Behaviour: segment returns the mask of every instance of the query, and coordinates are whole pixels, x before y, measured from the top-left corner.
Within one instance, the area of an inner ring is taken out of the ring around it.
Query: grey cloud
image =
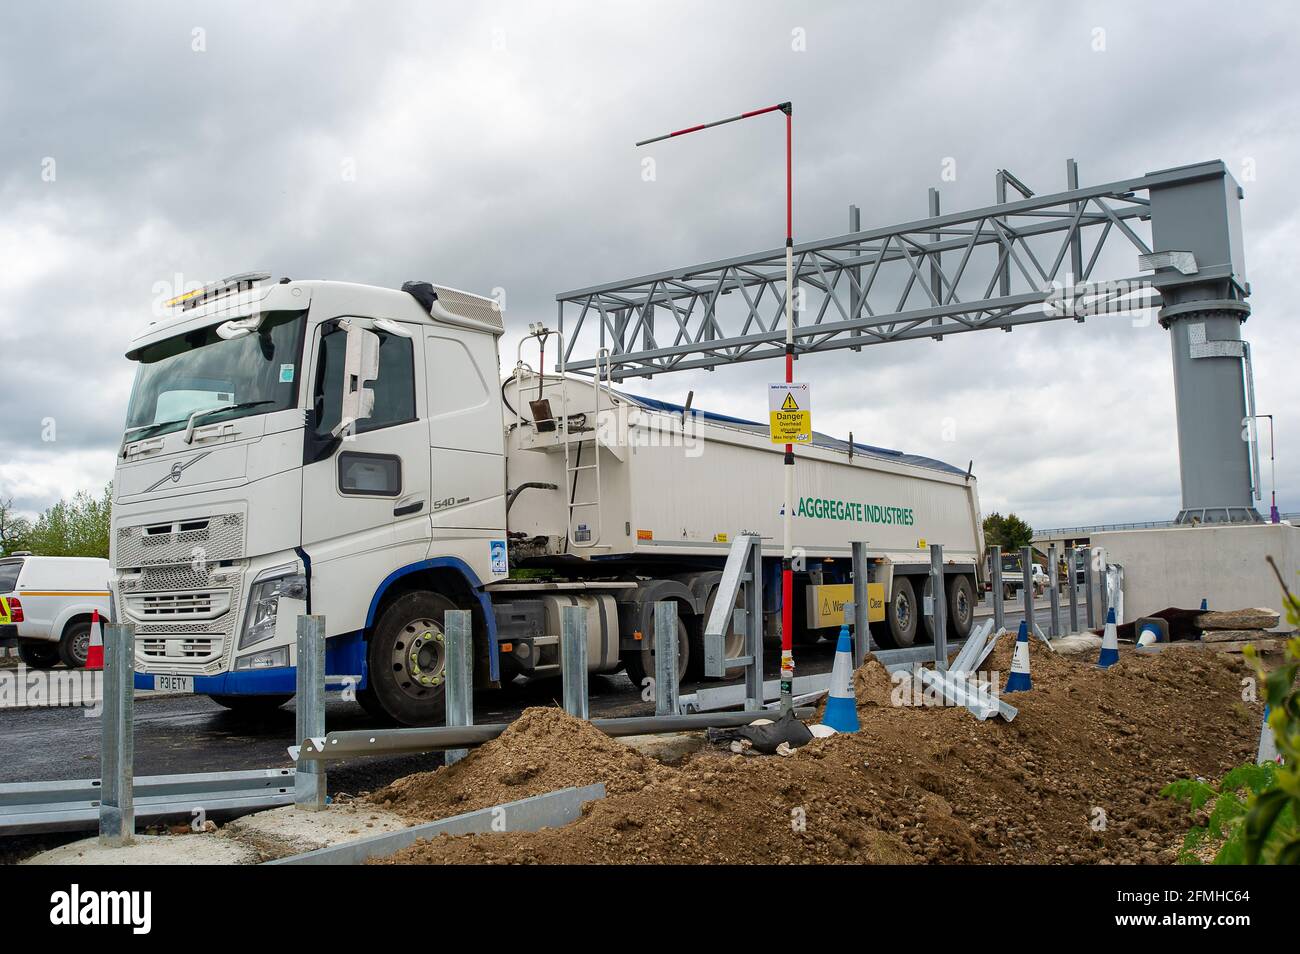
[[[1299,52],[1288,4],[1253,4],[1226,18],[1218,4],[927,3],[903,4],[252,4],[61,3],[10,13],[0,45],[0,104],[8,133],[0,145],[0,327],[7,358],[0,395],[10,425],[0,437],[0,464],[43,474],[57,454],[91,454],[107,480],[129,390],[128,337],[148,320],[153,285],[178,273],[199,281],[259,265],[284,274],[396,285],[417,276],[481,291],[505,287],[510,311],[502,363],[512,364],[518,328],[555,317],[555,292],[779,245],[782,236],[780,131],[774,120],[653,147],[657,180],[642,182],[636,138],[785,98],[796,103],[796,232],[803,239],[844,232],[848,202],[861,204],[867,225],[923,216],[927,186],[940,187],[946,210],[990,204],[994,169],[1005,165],[1042,192],[1062,187],[1065,157],[1077,158],[1087,183],[1220,156],[1235,170],[1256,161],[1244,211],[1255,309],[1245,333],[1256,343],[1260,409],[1279,413],[1279,447],[1300,446],[1300,430],[1283,414],[1300,396],[1286,357],[1294,351],[1288,306],[1300,289],[1289,259],[1300,231],[1292,172],[1300,156],[1294,64]],[[818,426],[976,466],[984,501],[1049,524],[1168,517],[1179,501],[1165,332],[1112,320],[988,333],[805,358],[798,373],[816,383]],[[678,399],[694,387],[698,404],[750,417],[762,415],[762,384],[780,369],[758,365],[628,383],[632,390]],[[60,490],[46,477],[23,484],[31,507],[45,506]],[[1284,500],[1300,501],[1300,469],[1285,465],[1278,475]],[[52,450],[30,423],[56,418],[60,439]],[[1049,403],[1048,416],[1008,405],[1008,394]],[[940,162],[955,157],[958,180],[940,182]],[[40,162],[54,156],[59,178],[42,182]],[[807,53],[790,50],[793,29],[806,31]],[[206,30],[206,52],[191,51],[193,29]],[[1094,28],[1106,30],[1106,52],[1092,52]],[[939,435],[943,417],[956,419],[956,440]],[[340,174],[354,160],[355,182]]]

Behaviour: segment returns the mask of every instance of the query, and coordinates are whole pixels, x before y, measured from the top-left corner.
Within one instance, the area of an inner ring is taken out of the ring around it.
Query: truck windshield
[[[217,335],[217,324],[158,342],[141,350],[126,421],[127,439],[133,440],[183,429],[194,411],[204,411],[196,423],[205,424],[295,407],[306,312],[269,312],[257,332],[228,340]]]

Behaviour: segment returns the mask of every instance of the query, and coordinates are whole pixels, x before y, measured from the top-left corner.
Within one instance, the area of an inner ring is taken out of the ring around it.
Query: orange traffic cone
[[[104,649],[102,631],[98,611],[93,609],[90,635],[90,639],[85,666],[86,670],[102,670],[104,666]]]

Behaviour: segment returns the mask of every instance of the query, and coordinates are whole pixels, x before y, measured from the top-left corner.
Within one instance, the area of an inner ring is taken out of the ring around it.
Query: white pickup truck
[[[108,560],[97,558],[31,556],[14,556],[0,559],[0,597],[5,597],[9,618],[6,624],[16,638],[20,656],[25,665],[48,670],[60,662],[77,669],[85,664],[90,637],[92,614],[97,610],[104,621],[108,620],[110,603],[108,584],[112,571]]]

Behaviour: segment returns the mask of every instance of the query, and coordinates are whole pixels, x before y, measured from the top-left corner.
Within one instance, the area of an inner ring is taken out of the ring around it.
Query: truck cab
[[[431,722],[442,710],[442,613],[455,606],[474,611],[477,678],[488,685],[499,678],[494,625],[483,583],[506,577],[505,483],[497,345],[504,317],[491,299],[424,283],[409,283],[405,291],[326,281],[265,282],[267,275],[247,273],[181,296],[169,303],[175,314],[150,324],[129,347],[137,372],[116,468],[111,546],[114,617],[136,627],[136,685],[200,692],[233,709],[277,706],[294,693],[296,616],[322,614],[328,626],[327,671],[333,681],[350,681],[366,708],[401,722]]]

